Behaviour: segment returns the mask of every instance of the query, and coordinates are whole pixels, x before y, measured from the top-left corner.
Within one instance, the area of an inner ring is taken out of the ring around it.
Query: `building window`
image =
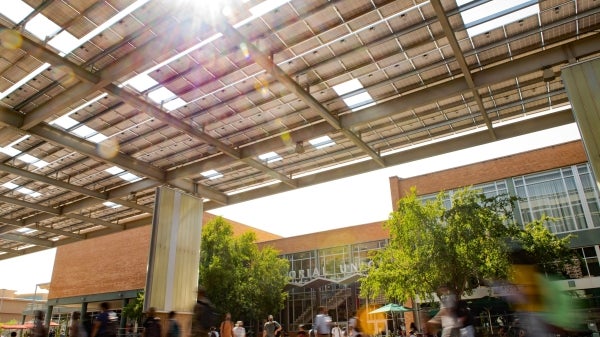
[[[513,178],[514,183],[517,194],[523,200],[519,202],[520,213],[525,224],[546,215],[553,218],[548,224],[549,230],[554,233],[566,233],[594,227],[594,221],[598,221],[598,194],[590,180],[589,168],[587,164],[564,168]]]
[[[585,200],[590,213],[590,223],[594,225],[588,227],[600,227],[600,212],[598,191],[596,187],[596,183],[594,177],[592,176],[590,168],[588,164],[577,165],[577,169],[581,183],[583,198]]]
[[[318,267],[315,251],[309,251],[297,253],[284,255],[283,257],[287,259],[290,263],[290,270],[288,274],[290,277],[292,282],[306,282],[313,278],[313,275]]]
[[[349,250],[349,246],[339,246],[336,247],[319,250],[319,258],[320,276],[325,278],[334,279],[342,279],[350,273],[352,272],[351,256]]]
[[[575,251],[580,258],[581,262],[580,268],[574,268],[579,269],[577,275],[568,275],[574,278],[585,277],[595,277],[600,276],[600,263],[598,259],[598,255],[595,246],[591,246],[587,247],[579,248],[575,249]]]
[[[387,240],[379,240],[370,242],[352,245],[352,264],[357,266],[359,271],[368,265],[371,261],[371,253],[377,250],[384,248],[387,244]]]

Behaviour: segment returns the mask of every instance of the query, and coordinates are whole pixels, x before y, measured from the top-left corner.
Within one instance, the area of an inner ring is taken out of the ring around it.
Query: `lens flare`
[[[18,31],[6,29],[2,29],[0,32],[0,46],[7,49],[15,50],[21,47],[22,41],[22,36]]]
[[[281,138],[284,143],[289,146],[290,144],[291,146],[292,142],[291,136],[289,132],[286,132],[280,135]]]
[[[63,85],[68,86],[76,82],[77,78],[71,68],[67,66],[63,65],[58,65],[50,68],[49,73],[49,77],[54,80],[62,83]]]
[[[256,91],[258,91],[264,98],[268,97],[269,93],[269,82],[264,78],[258,78],[254,85]]]
[[[240,44],[240,49],[244,57],[244,58],[249,59],[250,57],[250,55],[248,47],[245,42]]]
[[[120,147],[118,141],[114,138],[109,138],[99,143],[98,143],[96,147],[98,155],[99,155],[103,158],[108,159],[114,158],[117,154],[119,151]]]

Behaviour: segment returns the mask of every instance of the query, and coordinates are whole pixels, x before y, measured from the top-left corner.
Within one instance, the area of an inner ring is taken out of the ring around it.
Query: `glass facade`
[[[290,263],[290,269],[289,274],[292,285],[288,290],[289,294],[286,307],[279,319],[287,330],[296,330],[299,324],[308,324],[316,314],[315,310],[320,306],[325,306],[329,308],[336,308],[329,311],[334,321],[345,322],[348,318],[361,304],[359,297],[359,289],[357,285],[358,276],[362,268],[370,263],[370,253],[386,246],[387,240],[379,240],[370,242],[332,247],[322,249],[283,255]],[[311,281],[324,280],[313,286]]]
[[[472,186],[489,196],[507,194],[518,196],[521,200],[517,203],[515,213],[516,219],[520,224],[528,223],[545,215],[552,218],[547,224],[550,231],[556,234],[570,233],[586,229],[600,227],[600,206],[598,192],[589,166],[587,163],[506,179]],[[450,206],[450,197],[454,191],[447,191],[449,196],[445,201],[446,207]],[[423,200],[435,199],[436,194],[422,196]]]
[[[356,309],[365,304],[359,297],[359,288],[356,275],[371,262],[370,253],[386,246],[387,240],[374,241],[283,255],[290,263],[289,277],[295,286],[289,289],[288,303],[280,318],[287,330],[296,330],[299,324],[310,324],[318,306],[327,306],[334,320],[343,324]],[[519,197],[514,214],[517,222],[521,224],[527,223],[546,215],[552,218],[547,224],[550,231],[556,234],[566,234],[588,229],[600,227],[600,197],[588,163],[577,165],[490,182],[473,186],[488,196],[507,194]],[[596,245],[574,249],[581,258],[579,263],[574,263],[567,272],[571,278],[600,277],[600,246]],[[445,207],[451,207],[451,197],[454,191],[450,190],[444,200]],[[437,193],[421,196],[422,201],[436,199]]]

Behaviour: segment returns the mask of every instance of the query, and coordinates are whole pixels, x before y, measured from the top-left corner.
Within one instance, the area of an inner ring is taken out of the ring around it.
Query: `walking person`
[[[110,307],[108,302],[103,302],[100,304],[101,312],[96,318],[92,327],[90,337],[117,337],[118,318],[114,312],[110,311]]]
[[[194,306],[193,311],[193,315],[191,327],[191,337],[208,337],[210,330],[212,326],[212,320],[215,312],[213,304],[210,301],[206,296],[206,291],[203,287],[199,287],[197,293],[197,300]]]
[[[233,324],[231,320],[231,315],[230,313],[226,313],[225,318],[225,320],[221,322],[219,331],[220,335],[220,337],[232,337],[233,335]]]
[[[243,325],[243,322],[241,321],[237,321],[234,328],[233,329],[233,336],[236,337],[246,337],[246,331]]]
[[[456,313],[456,296],[452,290],[446,286],[442,286],[440,289],[440,309],[442,328],[442,337],[455,337],[459,335],[458,323]]]
[[[142,337],[162,337],[162,328],[160,318],[156,316],[156,311],[154,307],[148,308],[147,316],[143,324]]]
[[[351,317],[348,320],[348,337],[354,337],[359,336],[361,335],[360,322],[356,312],[353,312]]]
[[[308,335],[304,328],[304,325],[302,324],[300,324],[298,328],[298,330],[296,334],[296,337],[308,337]]]
[[[87,332],[81,321],[81,313],[77,311],[75,311],[72,315],[72,321],[70,326],[69,327],[69,337],[87,337]]]
[[[331,325],[331,321],[332,323],[331,317],[327,315],[325,308],[325,307],[321,306],[320,308],[319,306],[319,312],[315,317],[315,318],[314,322],[318,337],[319,336],[328,336],[330,335]]]
[[[165,337],[180,337],[181,335],[181,330],[180,325],[176,319],[175,320],[176,313],[175,311],[171,311],[168,313],[168,317],[169,321],[168,320],[167,336]]]
[[[39,310],[36,310],[34,314],[34,322],[33,327],[31,333],[31,337],[47,337],[48,335],[48,331],[44,324],[44,315],[43,311]]]
[[[458,323],[460,327],[460,337],[475,337],[475,330],[473,325],[474,323],[474,319],[473,315],[471,311],[468,307],[466,301],[460,300],[457,307],[457,317]]]
[[[281,325],[278,322],[274,321],[273,316],[269,314],[267,322],[264,325],[263,333],[263,337],[275,337],[282,329]]]
[[[331,337],[343,337],[343,333],[340,327],[339,327],[337,322],[335,322],[333,323],[333,327],[331,330]]]

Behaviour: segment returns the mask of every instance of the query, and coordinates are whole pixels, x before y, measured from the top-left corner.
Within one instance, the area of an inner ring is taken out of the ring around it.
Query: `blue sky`
[[[580,138],[576,125],[568,125],[468,149],[445,154],[401,165],[305,188],[213,210],[210,212],[241,223],[286,237],[386,220],[392,208],[389,186],[389,177],[394,176],[405,178],[468,164],[574,140]],[[37,284],[50,282],[55,252],[53,249],[20,257],[0,261],[0,289],[9,289],[33,293]]]

